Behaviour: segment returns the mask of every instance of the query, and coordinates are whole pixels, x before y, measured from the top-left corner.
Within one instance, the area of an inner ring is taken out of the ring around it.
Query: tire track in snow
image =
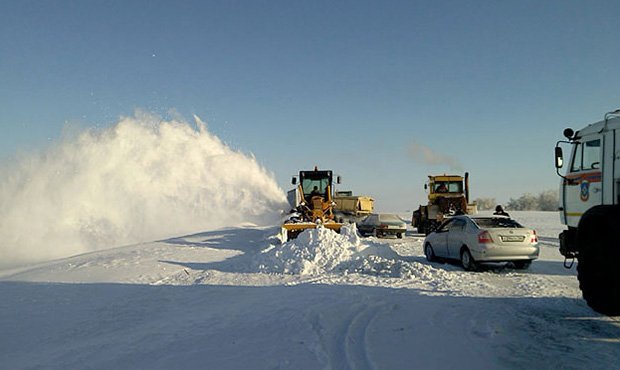
[[[369,370],[377,368],[369,356],[368,331],[381,309],[380,305],[370,304],[364,300],[364,302],[355,304],[341,311],[330,314],[312,309],[307,319],[317,336],[318,341],[314,350],[318,359],[325,364],[325,369],[344,369]]]
[[[345,339],[343,344],[348,366],[347,368],[363,370],[376,368],[369,356],[368,333],[369,327],[377,316],[380,309],[379,305],[368,306],[366,305],[349,323],[346,333]]]

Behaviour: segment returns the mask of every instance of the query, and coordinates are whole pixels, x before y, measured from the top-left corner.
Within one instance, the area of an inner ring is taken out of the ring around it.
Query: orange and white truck
[[[566,262],[577,260],[577,269],[579,284],[583,297],[591,308],[598,312],[608,315],[620,315],[620,269],[616,264],[620,259],[620,109],[606,114],[603,120],[591,124],[577,131],[569,128],[564,130],[565,140],[557,141],[555,149],[555,165],[560,178],[559,209],[562,223],[568,227],[559,236],[561,254],[566,258],[565,265],[568,269],[573,265]],[[564,149],[567,149],[567,162],[564,156]]]

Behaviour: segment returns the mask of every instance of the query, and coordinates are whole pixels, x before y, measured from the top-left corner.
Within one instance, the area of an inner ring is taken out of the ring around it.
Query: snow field
[[[540,258],[527,271],[518,271],[505,266],[493,266],[480,272],[466,272],[457,264],[427,263],[422,252],[423,236],[410,233],[403,239],[360,238],[348,227],[339,235],[323,228],[302,233],[297,239],[284,243],[277,243],[278,227],[242,227],[211,230],[197,234],[94,252],[14,270],[0,271],[0,357],[5,368],[100,368],[131,369],[135,368],[300,369],[403,369],[418,368],[453,369],[527,369],[531,368],[612,369],[620,359],[620,328],[615,320],[594,314],[581,299],[574,271],[564,269],[556,246],[543,244]],[[555,214],[539,215],[551,224],[558,222]],[[527,225],[528,213],[514,216]]]

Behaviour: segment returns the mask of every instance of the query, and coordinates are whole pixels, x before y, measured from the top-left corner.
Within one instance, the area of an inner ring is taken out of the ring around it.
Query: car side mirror
[[[297,181],[296,177],[292,177],[291,183],[294,185],[296,185]]]
[[[558,170],[559,169],[563,167],[563,152],[561,147],[557,146],[555,148],[555,166]]]

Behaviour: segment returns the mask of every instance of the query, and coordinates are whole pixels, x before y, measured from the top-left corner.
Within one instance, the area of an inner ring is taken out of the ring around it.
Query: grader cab
[[[321,227],[328,228],[340,233],[342,223],[335,222],[333,208],[335,204],[333,200],[333,174],[331,170],[319,170],[316,166],[314,170],[306,171],[299,171],[299,177],[292,177],[292,184],[297,187],[289,192],[289,201],[293,209],[290,216],[283,224],[283,233],[287,240],[296,238],[299,234],[305,230]],[[336,182],[340,184],[340,178],[336,176]]]

